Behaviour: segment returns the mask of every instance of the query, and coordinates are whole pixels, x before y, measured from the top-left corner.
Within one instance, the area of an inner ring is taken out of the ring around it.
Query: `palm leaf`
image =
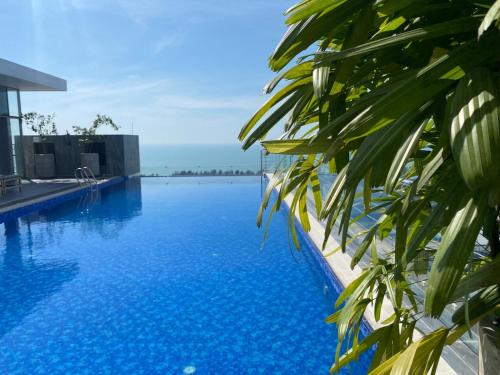
[[[478,269],[467,275],[462,279],[455,290],[452,300],[456,300],[483,288],[498,284],[500,272],[500,257],[497,257],[491,261],[485,264]]]
[[[441,314],[445,307],[450,301],[459,282],[465,266],[474,248],[475,242],[482,225],[482,220],[487,208],[486,197],[482,196],[477,202],[471,197],[464,207],[457,212],[444,234],[433,263],[430,273],[425,298],[425,311],[432,316],[437,317]]]
[[[494,23],[497,27],[498,28],[500,28],[500,0],[496,0],[495,2],[488,11],[481,24],[478,31],[478,36],[481,37],[484,32]]]
[[[458,85],[452,101],[450,119],[451,117],[450,137],[452,152],[460,173],[468,187],[473,191],[477,192],[484,188],[488,190],[495,189],[500,178],[500,168],[498,168],[498,160],[500,160],[500,91],[494,75],[487,68],[476,68],[465,76]]]
[[[262,145],[267,152],[274,154],[290,155],[294,155],[317,154],[325,152],[330,146],[332,143],[328,141],[316,142],[311,145],[307,139],[300,139],[298,140],[277,140],[265,141],[261,142]]]
[[[292,82],[291,84],[283,88],[264,104],[252,117],[245,125],[240,132],[239,139],[242,140],[247,137],[250,132],[260,119],[265,115],[268,110],[281,101],[293,93],[299,88],[310,83],[312,78],[306,76],[305,78]]]
[[[406,44],[413,41],[419,41],[434,38],[438,38],[447,35],[453,35],[459,33],[476,30],[481,20],[479,16],[473,16],[458,19],[437,24],[430,25],[415,29],[392,36],[371,41],[337,52],[327,52],[318,54],[320,63],[331,62],[344,59],[362,56],[369,53],[378,52],[382,49]]]

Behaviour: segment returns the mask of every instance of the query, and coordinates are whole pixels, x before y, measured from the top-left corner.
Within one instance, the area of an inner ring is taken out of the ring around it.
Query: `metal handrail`
[[[97,185],[97,180],[93,172],[90,167],[84,166],[82,169],[88,177],[91,182]]]
[[[89,175],[86,170],[82,167],[82,170],[81,168],[82,173],[85,178],[86,182],[90,185],[92,182]]]
[[[92,192],[97,191],[97,184],[98,184],[94,174],[90,168],[86,166],[85,166],[81,168],[83,174],[86,178],[87,181],[90,187]]]
[[[77,168],[76,170],[75,168],[74,176],[77,181],[79,185],[86,183],[85,178],[83,175],[82,170],[82,168]]]
[[[92,187],[97,187],[98,182],[97,181],[94,174],[90,168],[85,166],[84,167],[78,168],[75,170],[74,174],[75,178],[79,184],[80,185],[87,184]]]

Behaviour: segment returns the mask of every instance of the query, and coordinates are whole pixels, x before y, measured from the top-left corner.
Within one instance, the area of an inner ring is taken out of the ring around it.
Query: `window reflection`
[[[22,154],[22,145],[21,138],[22,132],[20,115],[19,94],[18,90],[0,87],[0,174],[24,174],[24,168]]]
[[[9,115],[15,117],[20,117],[19,110],[18,91],[16,90],[9,89],[7,92],[8,107]]]
[[[9,116],[8,98],[7,95],[7,89],[0,87],[0,116]]]
[[[16,118],[10,118],[10,128],[11,150],[11,155],[13,162],[13,174],[23,174],[22,167],[21,159],[22,155],[21,142],[20,120]]]

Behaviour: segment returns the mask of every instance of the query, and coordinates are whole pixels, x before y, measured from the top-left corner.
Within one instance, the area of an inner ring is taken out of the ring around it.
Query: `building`
[[[84,166],[91,167],[96,175],[109,176],[126,176],[138,174],[140,170],[139,149],[139,141],[138,136],[130,135],[100,135],[84,142],[76,135],[44,136],[23,136],[20,91],[67,91],[67,82],[62,79],[33,69],[0,59],[0,175],[8,175],[17,174],[26,178],[39,178],[70,177],[74,176],[75,169]],[[91,165],[88,160],[95,160]]]
[[[65,80],[0,58],[0,175],[19,174],[24,176],[24,162],[23,157],[22,142],[15,142],[15,139],[22,135],[22,129],[20,91],[67,91],[67,84]]]
[[[112,134],[114,135],[100,135],[90,138],[83,142],[80,136],[74,135],[40,136],[22,136],[22,144],[24,167],[24,177],[29,178],[51,178],[55,177],[62,178],[73,177],[77,168],[85,166],[90,168],[96,176],[129,176],[138,174],[140,170],[139,149],[139,139],[137,135]]]

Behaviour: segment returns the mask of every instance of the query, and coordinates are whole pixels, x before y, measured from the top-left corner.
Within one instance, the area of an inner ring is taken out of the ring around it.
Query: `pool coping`
[[[362,268],[358,265],[351,269],[351,255],[336,250],[341,246],[331,233],[324,249],[322,251],[325,231],[323,226],[308,207],[308,214],[310,225],[310,231],[306,232],[302,226],[300,220],[300,216],[298,212],[294,213],[296,223],[299,228],[302,235],[306,238],[313,249],[323,260],[328,266],[327,271],[331,272],[333,276],[340,284],[344,289],[362,273]],[[375,330],[384,326],[380,322],[390,317],[394,311],[388,298],[384,298],[379,321],[376,321],[374,317],[374,306],[371,304],[368,305],[363,316],[365,321],[371,330]],[[452,375],[457,373],[449,364],[442,355],[436,373],[442,375]],[[290,194],[284,198],[287,210],[289,213],[293,198]],[[414,341],[423,337],[423,334],[416,328],[413,337]],[[266,173],[266,180],[269,181],[272,175]]]
[[[35,211],[53,206],[81,196],[92,189],[90,185],[80,185],[78,186],[68,187],[49,193],[19,201],[7,206],[0,208],[0,223],[22,216]],[[118,176],[100,180],[98,180],[97,186],[99,190],[106,188],[126,180],[129,176]]]

